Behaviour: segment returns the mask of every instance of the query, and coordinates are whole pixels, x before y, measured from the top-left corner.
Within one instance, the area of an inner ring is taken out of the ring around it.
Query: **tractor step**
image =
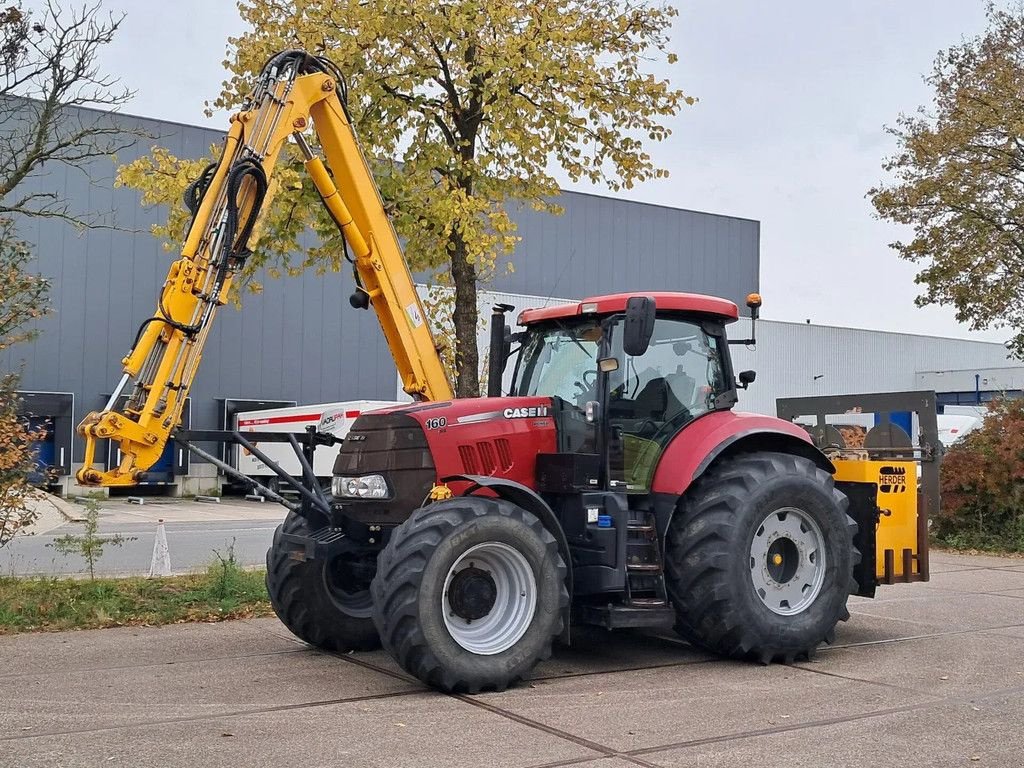
[[[655,532],[655,525],[650,525],[629,523],[627,526],[627,531],[641,533],[651,533]]]
[[[674,626],[676,619],[675,611],[669,606],[655,606],[641,607],[609,604],[602,606],[583,606],[580,611],[579,618],[583,623],[602,626],[608,629],[638,628],[645,629],[670,629]]]
[[[281,532],[281,540],[291,545],[291,557],[300,560],[309,560],[329,558],[338,553],[346,545],[344,532],[341,528],[323,527],[307,535]]]
[[[666,606],[667,604],[666,600],[659,597],[654,597],[652,598],[633,598],[628,601],[627,605],[634,607],[645,607],[643,608]]]
[[[661,563],[631,563],[626,566],[628,572],[643,573],[660,573],[662,569]]]

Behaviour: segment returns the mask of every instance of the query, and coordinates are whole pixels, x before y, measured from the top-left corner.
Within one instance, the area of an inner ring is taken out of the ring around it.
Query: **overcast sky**
[[[656,71],[701,100],[672,120],[673,135],[650,151],[671,176],[625,193],[624,197],[660,204],[752,218],[761,221],[761,286],[767,318],[1003,341],[1006,331],[975,333],[956,323],[951,308],[916,309],[915,267],[899,260],[887,246],[901,231],[874,219],[864,192],[883,178],[880,163],[895,147],[883,127],[930,98],[921,77],[930,70],[936,52],[984,28],[984,0],[793,0],[769,3],[762,0],[676,0],[680,11],[671,39],[680,63]],[[203,115],[203,101],[219,93],[226,38],[244,29],[230,0],[103,0],[106,8],[127,13],[122,30],[105,55],[104,66],[139,93],[125,112],[199,125],[224,127],[223,116],[210,121]],[[580,184],[577,189],[604,195],[608,190]]]

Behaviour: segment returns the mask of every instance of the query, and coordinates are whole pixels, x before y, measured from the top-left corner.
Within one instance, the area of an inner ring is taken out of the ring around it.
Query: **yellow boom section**
[[[193,218],[179,259],[172,264],[158,300],[156,313],[142,324],[131,352],[123,359],[123,377],[104,409],[87,415],[77,429],[85,441],[84,465],[76,475],[81,485],[124,486],[136,484],[161,455],[173,431],[178,427],[186,398],[194,380],[217,309],[227,301],[233,280],[249,255],[247,242],[268,192],[268,182],[282,146],[292,136],[303,151],[310,176],[351,250],[356,274],[377,315],[405,388],[415,399],[450,400],[452,392],[396,234],[391,225],[339,93],[340,80],[330,63],[300,51],[286,51],[270,59],[242,111],[233,117],[220,161],[191,189]],[[94,467],[98,440],[117,441],[121,457],[119,466],[105,470]],[[301,135],[312,123],[328,165],[313,153]],[[131,384],[126,403],[118,409],[120,395]]]

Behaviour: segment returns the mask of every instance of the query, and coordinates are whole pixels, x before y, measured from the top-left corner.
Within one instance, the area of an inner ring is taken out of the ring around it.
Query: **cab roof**
[[[622,293],[586,298],[579,302],[542,308],[529,308],[522,311],[518,318],[518,325],[528,325],[552,319],[565,319],[582,315],[603,315],[625,311],[627,300],[632,297],[641,296],[652,298],[658,311],[677,311],[717,316],[729,323],[738,319],[738,310],[736,304],[725,299],[699,294],[676,292],[656,292],[642,292]]]

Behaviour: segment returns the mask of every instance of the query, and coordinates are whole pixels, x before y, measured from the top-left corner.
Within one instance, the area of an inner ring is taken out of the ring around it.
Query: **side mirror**
[[[632,357],[642,356],[648,349],[653,332],[655,322],[656,310],[655,301],[650,297],[639,296],[628,298],[626,306],[626,312],[623,330],[623,351]]]
[[[756,371],[752,370],[747,370],[739,372],[738,376],[739,384],[741,388],[746,389],[756,380]]]

